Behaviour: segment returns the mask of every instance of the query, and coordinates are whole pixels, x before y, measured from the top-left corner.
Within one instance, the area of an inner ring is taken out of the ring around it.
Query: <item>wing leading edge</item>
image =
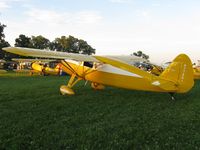
[[[78,61],[83,61],[98,62],[102,62],[97,59],[96,58],[95,59],[96,55],[91,55],[79,54],[63,52],[54,51],[46,50],[34,49],[30,48],[14,47],[5,47],[7,48],[3,48],[3,50],[8,52],[24,56],[28,56],[44,58],[64,59],[72,59]],[[111,56],[107,55],[109,56],[101,56],[103,57],[110,58],[119,61],[129,64],[131,64],[136,61],[145,61],[143,60],[145,59],[134,56],[118,55],[120,56],[115,55]]]
[[[94,62],[100,62],[92,56],[88,55],[78,54],[71,53],[61,52],[46,50],[34,49],[30,48],[14,47],[5,47],[7,48],[3,48],[3,50],[8,52],[24,56],[28,56],[37,57],[46,58],[63,59],[73,59],[79,61],[87,61],[85,60],[89,61]]]

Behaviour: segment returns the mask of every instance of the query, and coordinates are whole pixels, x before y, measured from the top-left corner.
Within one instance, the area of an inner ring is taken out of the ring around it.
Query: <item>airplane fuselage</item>
[[[174,92],[172,91],[167,91],[162,89],[158,86],[160,83],[160,78],[147,72],[141,70],[137,68],[136,73],[129,72],[125,70],[118,68],[108,64],[93,64],[93,66],[92,67],[84,66],[84,63],[70,60],[69,60],[62,61],[62,68],[67,74],[71,75],[75,73],[78,77],[89,81],[93,83],[97,83],[103,85],[111,86],[128,89],[135,90],[141,90],[163,92]]]

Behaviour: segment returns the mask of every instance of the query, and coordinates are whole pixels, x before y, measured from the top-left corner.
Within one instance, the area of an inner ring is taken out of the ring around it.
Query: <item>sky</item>
[[[41,35],[53,41],[56,37],[72,35],[77,38],[87,41],[96,51],[96,55],[128,55],[139,50],[150,56],[150,61],[158,63],[162,63],[173,60],[178,54],[183,53],[187,54],[192,60],[194,62],[200,59],[200,0],[0,0],[0,22],[8,26],[4,30],[7,41],[13,46],[17,37],[21,34],[32,36]]]

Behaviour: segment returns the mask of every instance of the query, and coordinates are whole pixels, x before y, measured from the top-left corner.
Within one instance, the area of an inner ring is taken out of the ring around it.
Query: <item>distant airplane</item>
[[[72,95],[76,93],[72,89],[78,81],[83,80],[90,81],[93,89],[102,90],[106,86],[110,86],[128,89],[135,90],[139,90],[159,92],[165,92],[170,93],[172,99],[174,99],[173,93],[183,93],[187,92],[192,88],[194,84],[193,71],[192,64],[190,59],[187,55],[183,54],[178,55],[166,69],[158,76],[152,74],[142,70],[130,64],[134,61],[141,61],[141,58],[133,56],[100,56],[92,55],[76,54],[43,50],[25,48],[15,47],[8,47],[2,49],[6,51],[15,54],[26,56],[60,59],[62,64],[62,69],[71,76],[71,77],[67,85],[62,85],[60,88],[60,92],[64,95]]]
[[[47,65],[40,62],[33,62],[35,63],[31,63],[33,64],[31,65],[33,70],[40,73],[42,75],[60,75],[61,69],[61,64],[58,64],[55,68],[51,68],[47,66]]]
[[[193,68],[194,72],[194,79],[200,79],[200,66],[195,65]]]
[[[44,59],[27,59],[19,58],[15,58],[11,60],[19,62],[20,65],[18,66],[21,66],[21,63],[31,63],[31,69],[33,70],[30,70],[31,75],[32,74],[36,72],[42,75],[60,75],[61,70],[61,66],[62,67],[60,63],[57,64],[55,68],[50,68],[52,67],[47,66],[47,62],[48,63],[55,61],[56,60]],[[21,68],[22,67],[18,68],[21,69]]]

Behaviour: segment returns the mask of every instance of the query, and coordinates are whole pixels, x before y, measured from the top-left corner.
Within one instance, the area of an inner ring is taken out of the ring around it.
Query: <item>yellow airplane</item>
[[[195,66],[194,68],[193,66],[194,75],[194,79],[200,79],[200,66]]]
[[[20,63],[20,64],[22,63],[29,63],[27,62],[31,63],[31,69],[33,70],[30,70],[31,75],[32,74],[36,72],[37,73],[38,73],[42,75],[58,75],[60,74],[61,68],[62,67],[60,63],[57,64],[55,68],[53,68],[49,67],[45,64],[53,61],[55,60],[45,59],[31,59],[15,58],[11,60],[16,61]],[[19,67],[19,69],[23,69],[20,67]],[[20,66],[22,65],[18,65]]]
[[[43,75],[60,75],[61,67],[61,66],[59,63],[55,68],[51,68],[47,66],[47,65],[40,62],[33,62],[31,66],[33,70],[42,74]]]
[[[194,84],[193,71],[192,64],[190,59],[187,55],[183,54],[178,55],[168,67],[158,76],[152,74],[142,70],[130,64],[134,61],[141,61],[141,59],[134,56],[103,56],[76,54],[43,50],[25,48],[15,47],[8,47],[2,49],[6,51],[15,54],[26,56],[41,57],[49,58],[60,59],[63,66],[62,69],[71,76],[71,77],[67,85],[62,85],[60,88],[60,92],[64,95],[71,95],[75,94],[73,88],[78,81],[83,80],[90,81],[94,89],[101,90],[106,86],[110,86],[128,89],[135,90],[139,90],[159,92],[165,92],[170,93],[173,100],[174,98],[173,93],[183,93],[187,92],[192,88]]]

